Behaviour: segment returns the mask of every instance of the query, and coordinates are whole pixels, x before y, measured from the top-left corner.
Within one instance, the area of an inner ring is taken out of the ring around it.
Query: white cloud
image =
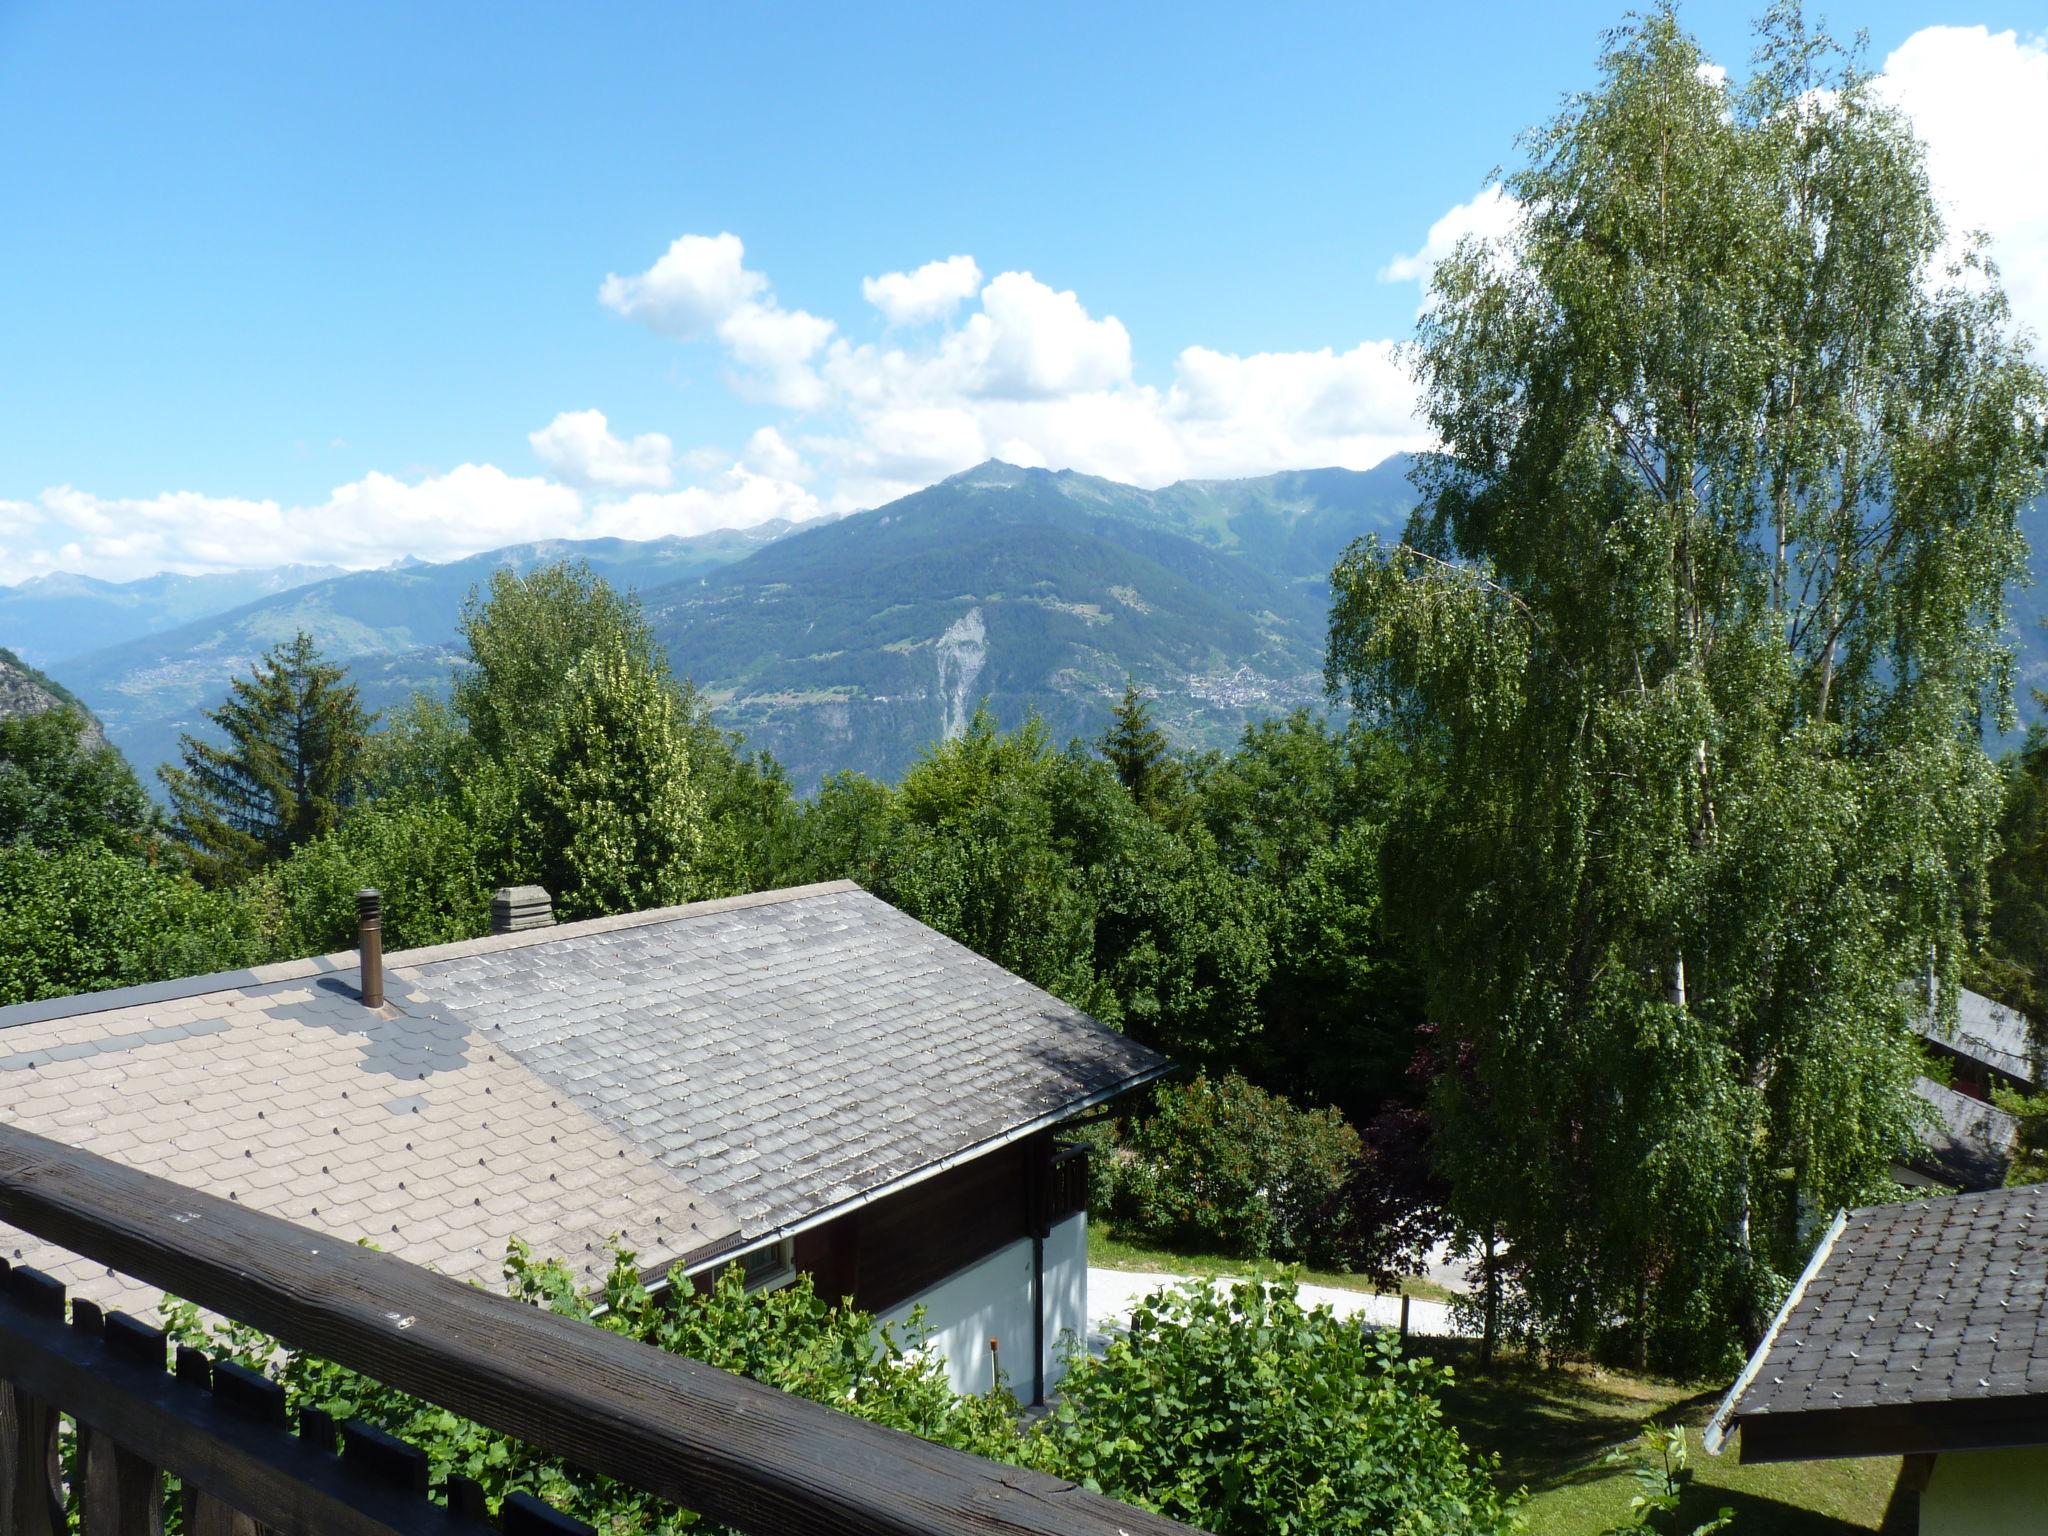
[[[695,339],[707,334],[742,305],[768,289],[767,278],[743,268],[744,247],[737,235],[724,233],[714,236],[687,234],[677,239],[647,271],[634,276],[607,275],[599,289],[600,302],[619,313],[676,339]]]
[[[527,439],[538,457],[566,481],[579,486],[662,489],[672,484],[673,443],[665,434],[650,432],[624,441],[612,433],[604,413],[592,409],[559,413],[548,425],[529,434]]]
[[[791,409],[810,409],[822,402],[824,389],[809,363],[837,329],[832,321],[781,306],[765,276],[744,266],[744,243],[730,232],[712,236],[684,234],[645,272],[631,276],[608,274],[598,291],[601,304],[670,338],[688,341],[717,335],[744,371],[737,381],[748,395]]]
[[[549,476],[520,476],[484,463],[411,478],[371,473],[304,507],[183,492],[122,500],[59,486],[30,501],[0,501],[0,581],[61,567],[119,579],[162,569],[207,570],[315,560],[367,567],[407,554],[438,561],[529,539],[687,534],[876,505],[993,456],[1026,465],[1069,468],[1144,485],[1330,465],[1364,468],[1427,440],[1393,342],[1372,339],[1309,351],[1240,355],[1188,345],[1163,381],[1140,380],[1125,324],[1025,270],[984,277],[973,257],[957,256],[861,283],[862,293],[888,328],[866,340],[844,336],[833,319],[782,307],[767,276],[748,268],[738,237],[683,235],[643,273],[605,278],[602,304],[676,342],[716,348],[735,392],[777,413],[755,424],[739,452],[706,444],[679,448],[661,431],[622,439],[600,409],[566,410],[527,437]]]
[[[666,493],[646,491],[620,499],[592,499],[570,486],[538,477],[512,475],[490,464],[464,464],[446,473],[409,480],[378,472],[337,487],[322,502],[297,506],[182,491],[141,498],[107,498],[64,485],[44,491],[33,503],[0,501],[0,582],[11,582],[61,569],[122,581],[164,570],[196,572],[268,567],[286,563],[332,563],[354,568],[379,567],[405,555],[441,562],[518,542],[613,535],[643,538],[815,516],[823,510],[812,493],[771,473],[736,464],[701,485]],[[32,546],[14,544],[11,531],[18,528],[35,538]]]
[[[982,272],[972,256],[956,255],[927,263],[912,272],[894,272],[862,279],[861,295],[893,325],[915,325],[948,318],[961,303],[974,296],[981,284]]]
[[[2017,316],[2034,331],[2038,351],[2048,358],[2048,173],[2048,40],[2025,40],[2012,31],[1994,33],[1983,27],[1935,26],[1916,32],[1886,59],[1878,86],[1909,115],[1928,148],[1929,178],[1956,232],[1983,231]]]
[[[587,525],[590,535],[642,539],[674,535],[687,536],[725,528],[748,528],[780,518],[796,522],[819,516],[824,510],[817,499],[802,487],[737,463],[709,483],[664,493],[640,493],[595,509]]]
[[[1394,258],[1378,273],[1382,282],[1416,282],[1426,292],[1437,267],[1453,253],[1460,242],[1469,237],[1491,243],[1513,235],[1520,218],[1520,205],[1497,184],[1488,186],[1470,200],[1454,207],[1431,225],[1423,245],[1414,252]]]

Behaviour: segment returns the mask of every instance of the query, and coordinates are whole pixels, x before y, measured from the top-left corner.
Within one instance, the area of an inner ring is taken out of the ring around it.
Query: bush
[[[357,892],[367,886],[382,892],[384,944],[391,951],[474,937],[488,931],[490,896],[475,837],[465,822],[445,803],[428,801],[415,806],[380,800],[352,814],[340,829],[302,846],[263,876],[259,889],[269,908],[272,953],[282,958],[316,955],[355,945]]]
[[[537,1258],[517,1239],[509,1247],[504,1271],[512,1296],[855,1415],[969,1452],[1014,1462],[1018,1456],[1017,1403],[1007,1392],[982,1397],[953,1394],[942,1362],[928,1352],[921,1321],[901,1330],[880,1327],[872,1313],[826,1305],[806,1275],[780,1291],[749,1295],[738,1265],[728,1268],[709,1291],[701,1294],[676,1270],[664,1292],[652,1295],[641,1281],[635,1253],[615,1247],[610,1275],[600,1297],[581,1296],[575,1274],[557,1260]],[[579,1470],[497,1432],[313,1355],[283,1348],[274,1338],[236,1323],[204,1320],[195,1305],[167,1298],[162,1307],[172,1340],[271,1374],[285,1386],[290,1413],[316,1407],[340,1419],[361,1418],[427,1453],[430,1485],[438,1491],[452,1473],[479,1481],[493,1509],[506,1494],[522,1490],[613,1536],[683,1532],[713,1536],[728,1529],[607,1478]]]
[[[53,855],[25,845],[0,846],[0,1005],[156,981],[247,965],[261,958],[261,940],[255,907],[240,892],[204,890],[185,874],[158,869],[143,859],[87,844]]]
[[[1026,1457],[1035,1465],[1222,1536],[1328,1536],[1388,1532],[1476,1536],[1513,1529],[1516,1501],[1503,1499],[1492,1486],[1497,1461],[1470,1452],[1443,1417],[1436,1393],[1451,1375],[1425,1359],[1404,1359],[1393,1337],[1338,1319],[1326,1306],[1304,1311],[1292,1286],[1244,1282],[1225,1295],[1197,1282],[1150,1297],[1136,1309],[1127,1335],[1112,1342],[1100,1360],[1078,1351],[1070,1358],[1057,1407],[1026,1440]]]
[[[1131,1125],[1105,1179],[1109,1192],[1107,1214],[1121,1232],[1172,1247],[1250,1258],[1334,1263],[1341,1232],[1341,1194],[1362,1150],[1359,1135],[1332,1109],[1305,1110],[1232,1074],[1158,1089],[1150,1115]]]

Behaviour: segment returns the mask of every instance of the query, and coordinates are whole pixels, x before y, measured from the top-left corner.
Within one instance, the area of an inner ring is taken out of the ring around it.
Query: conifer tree
[[[1097,742],[1100,751],[1137,804],[1149,812],[1155,810],[1170,792],[1176,776],[1169,742],[1153,721],[1150,699],[1129,679],[1121,700],[1113,710],[1111,722]]]
[[[180,737],[181,766],[161,769],[179,835],[188,847],[195,873],[211,883],[238,878],[282,858],[297,846],[334,829],[351,798],[373,717],[361,708],[358,692],[342,667],[324,662],[313,639],[302,630],[261,657],[250,677],[233,679],[226,702],[206,714],[224,740],[218,743],[187,734]]]

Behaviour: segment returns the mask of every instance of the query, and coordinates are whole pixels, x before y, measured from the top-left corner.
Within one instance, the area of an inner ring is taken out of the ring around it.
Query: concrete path
[[[1164,1274],[1118,1270],[1091,1266],[1088,1272],[1088,1311],[1091,1337],[1125,1325],[1137,1302],[1152,1291],[1181,1284],[1185,1277]],[[1304,1306],[1328,1305],[1341,1318],[1355,1317],[1371,1325],[1391,1328],[1399,1326],[1401,1303],[1399,1296],[1379,1295],[1326,1286],[1302,1285],[1298,1291]],[[1470,1331],[1456,1327],[1447,1304],[1411,1298],[1409,1326],[1411,1334],[1425,1336],[1457,1336]],[[1227,1278],[1213,1282],[1220,1288],[1231,1283]]]

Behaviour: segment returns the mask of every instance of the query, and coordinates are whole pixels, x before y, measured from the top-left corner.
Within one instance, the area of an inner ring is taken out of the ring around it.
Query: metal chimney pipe
[[[383,1004],[382,946],[381,927],[381,895],[376,889],[364,889],[357,893],[358,927],[358,946],[360,966],[360,1000],[365,1007],[380,1008]]]

